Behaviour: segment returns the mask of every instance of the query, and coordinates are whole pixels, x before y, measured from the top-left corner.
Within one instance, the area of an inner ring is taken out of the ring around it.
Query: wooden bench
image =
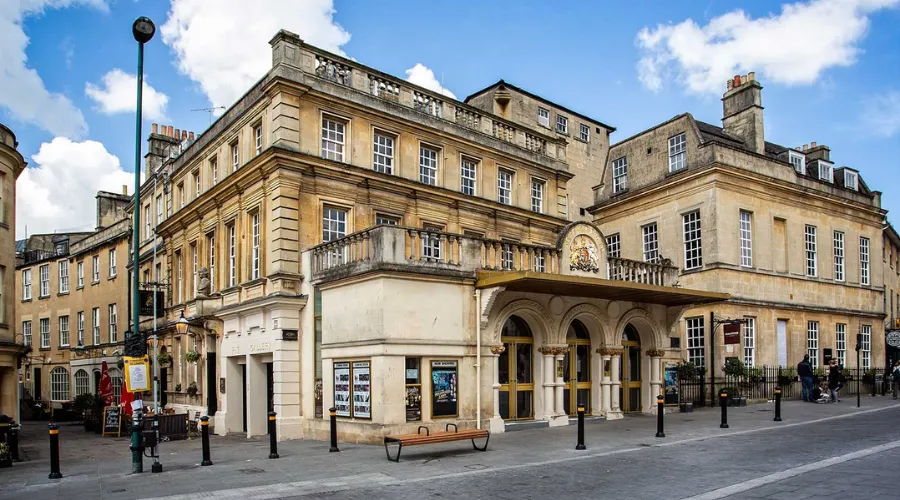
[[[471,440],[474,449],[480,451],[486,451],[489,440],[490,434],[487,430],[469,429],[459,430],[456,424],[448,423],[443,432],[440,431],[432,433],[426,426],[419,426],[416,434],[389,436],[384,436],[384,444],[387,457],[389,461],[399,462],[400,454],[404,445],[408,446],[423,445],[456,441],[465,440]],[[396,457],[392,459],[389,449],[389,445],[394,443],[398,444]],[[475,439],[486,439],[483,447],[478,447],[475,443]],[[450,430],[451,425],[455,430]],[[425,431],[424,435],[422,432],[423,428]]]

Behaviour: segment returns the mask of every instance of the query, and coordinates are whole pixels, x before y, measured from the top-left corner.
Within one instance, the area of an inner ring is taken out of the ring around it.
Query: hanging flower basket
[[[170,364],[171,362],[171,356],[167,353],[161,353],[157,355],[157,360],[160,366],[166,366]]]
[[[200,354],[198,351],[194,350],[190,350],[185,353],[185,360],[190,363],[194,363],[198,362],[200,358]]]
[[[187,388],[187,393],[191,396],[196,396],[198,392],[198,388],[195,382],[191,382]]]

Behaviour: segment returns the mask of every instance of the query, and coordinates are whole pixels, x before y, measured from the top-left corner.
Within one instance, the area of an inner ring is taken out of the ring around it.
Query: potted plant
[[[167,353],[159,353],[157,356],[157,360],[159,365],[162,366],[168,366],[171,362],[171,356]]]
[[[187,393],[191,396],[196,396],[198,392],[198,388],[195,382],[191,382],[188,386],[187,389]]]
[[[179,382],[179,384],[176,384],[175,387],[174,391],[177,392],[181,392],[182,388],[182,386]]]
[[[199,361],[200,357],[200,353],[194,349],[191,349],[185,353],[185,360],[190,363],[195,363]]]

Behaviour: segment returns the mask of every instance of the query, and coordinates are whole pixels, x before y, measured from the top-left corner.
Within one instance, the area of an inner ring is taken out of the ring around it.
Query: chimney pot
[[[126,196],[128,195],[128,189],[127,184],[123,184],[122,187],[122,194]]]
[[[755,81],[755,72],[749,72],[747,76],[749,81]]]
[[[175,128],[174,131],[174,136],[177,140],[180,136],[180,129]]]
[[[158,132],[158,124],[156,123],[152,123],[151,129],[151,133],[153,134],[157,134]]]
[[[188,136],[188,134],[186,130],[182,130],[181,137],[182,140],[186,140]]]
[[[173,135],[173,126],[169,125],[171,126],[167,126],[167,131],[166,135],[169,137],[172,137]]]
[[[741,85],[746,84],[747,82],[747,75],[742,75],[741,78]]]
[[[810,144],[810,148],[815,148],[817,147],[817,143],[815,142],[811,142]]]
[[[802,147],[803,152],[807,152],[808,150],[808,145],[806,144],[805,143]]]
[[[188,137],[190,141],[194,141],[194,132],[189,132],[189,133]]]
[[[726,86],[727,90],[731,90],[733,87],[733,80],[729,79],[726,82]]]
[[[739,87],[741,84],[741,79],[739,75],[735,75],[733,79],[733,84],[735,88]]]

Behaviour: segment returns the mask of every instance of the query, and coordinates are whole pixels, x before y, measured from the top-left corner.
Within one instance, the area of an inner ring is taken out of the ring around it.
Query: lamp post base
[[[158,462],[154,462],[151,467],[151,472],[154,473],[159,473],[163,472],[163,468],[162,464]]]

